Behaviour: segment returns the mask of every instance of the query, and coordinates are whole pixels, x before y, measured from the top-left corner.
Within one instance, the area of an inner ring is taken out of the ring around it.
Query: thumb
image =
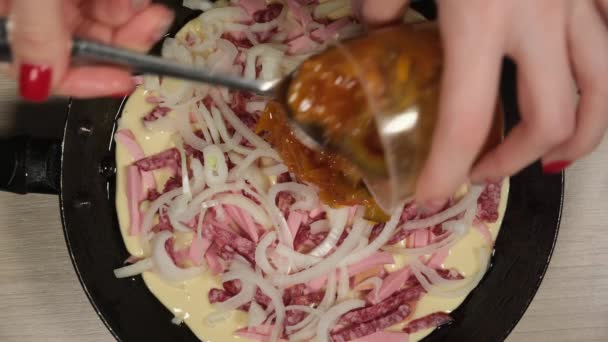
[[[70,51],[70,35],[63,19],[63,1],[59,0],[17,0],[11,1],[10,32],[11,46],[13,51],[14,61],[19,73],[19,88],[20,94],[24,99],[35,102],[45,101],[49,96],[53,88],[60,82],[68,67]]]
[[[397,21],[403,18],[403,16],[410,2],[409,0],[385,0],[381,2],[380,1],[364,0],[352,0],[354,10],[362,21],[367,24],[373,26],[383,25]]]

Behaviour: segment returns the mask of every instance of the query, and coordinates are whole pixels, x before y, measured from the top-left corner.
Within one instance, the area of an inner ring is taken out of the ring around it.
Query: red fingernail
[[[48,66],[23,63],[20,67],[19,89],[21,97],[32,102],[40,102],[44,101],[49,97],[51,89],[52,73],[52,69]]]
[[[546,164],[543,164],[543,173],[548,174],[555,174],[560,172],[569,166],[573,162],[569,161],[563,160],[562,161],[558,161],[550,162]]]

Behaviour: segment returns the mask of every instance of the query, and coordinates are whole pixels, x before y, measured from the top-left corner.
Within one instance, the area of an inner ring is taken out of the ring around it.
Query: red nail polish
[[[50,66],[30,64],[24,63],[20,67],[19,89],[21,97],[32,102],[40,102],[44,101],[49,97],[51,89],[52,74],[52,70]]]
[[[560,172],[569,166],[569,165],[573,162],[564,160],[562,161],[558,161],[550,162],[546,164],[543,164],[543,173],[548,174],[555,174]]]

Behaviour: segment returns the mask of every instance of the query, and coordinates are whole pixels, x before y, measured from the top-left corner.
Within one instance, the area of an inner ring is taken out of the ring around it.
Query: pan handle
[[[0,191],[6,191],[21,194],[31,193],[54,194],[58,194],[60,187],[61,157],[61,141],[49,139],[43,139],[33,138],[26,136],[17,136],[9,138],[4,138],[0,139]]]

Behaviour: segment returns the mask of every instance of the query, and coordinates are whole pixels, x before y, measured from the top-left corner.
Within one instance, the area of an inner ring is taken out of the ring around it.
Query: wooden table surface
[[[0,295],[0,341],[77,341],[81,342],[112,341],[112,337],[95,314],[79,284],[69,259],[61,227],[57,196],[31,195],[21,196],[0,192]],[[604,144],[588,158],[579,162],[567,171],[565,203],[561,228],[557,245],[550,267],[539,291],[527,312],[509,338],[508,342],[525,341],[608,341],[608,205],[608,138]],[[42,136],[60,136],[66,103],[60,101],[47,105],[23,105],[15,100],[15,88],[13,82],[0,80],[0,137],[19,132]]]

